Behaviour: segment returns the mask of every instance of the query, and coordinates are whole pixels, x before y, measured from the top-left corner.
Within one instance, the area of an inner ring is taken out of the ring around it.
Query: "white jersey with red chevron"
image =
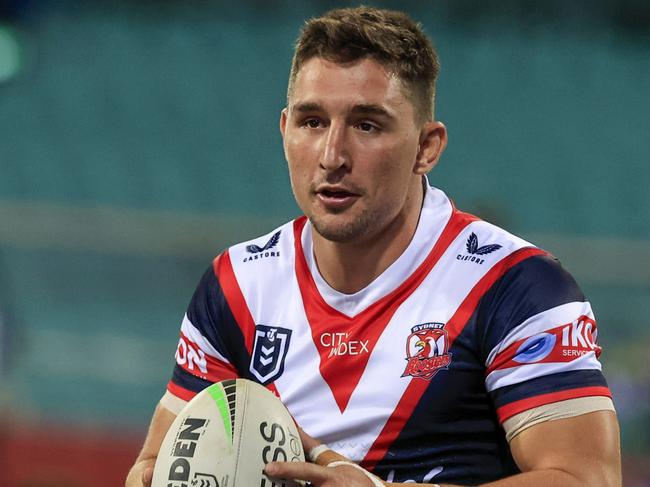
[[[312,225],[303,216],[258,239],[233,246],[217,257],[197,288],[182,324],[176,367],[168,390],[185,401],[214,381],[244,376],[263,384],[276,392],[305,431],[389,480],[483,482],[517,472],[499,424],[515,414],[540,405],[571,398],[609,394],[597,357],[600,352],[593,313],[572,278],[545,252],[495,226],[455,209],[443,191],[428,187],[416,232],[407,249],[387,270],[364,289],[352,295],[336,292],[320,276],[311,247]]]

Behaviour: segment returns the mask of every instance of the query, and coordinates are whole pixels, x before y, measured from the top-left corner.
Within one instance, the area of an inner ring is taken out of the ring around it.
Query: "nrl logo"
[[[410,376],[429,380],[440,370],[446,370],[451,362],[451,358],[452,354],[448,351],[448,335],[446,330],[444,330],[445,323],[430,322],[418,325],[412,328],[412,334],[407,338],[406,355],[407,365],[401,377]]]
[[[205,473],[195,473],[194,478],[191,482],[191,485],[197,487],[219,487],[219,483],[214,475]]]
[[[255,330],[255,338],[249,370],[259,381],[263,386],[275,380],[283,373],[286,354],[287,354],[292,331],[289,329],[278,327],[274,327],[258,324]]]

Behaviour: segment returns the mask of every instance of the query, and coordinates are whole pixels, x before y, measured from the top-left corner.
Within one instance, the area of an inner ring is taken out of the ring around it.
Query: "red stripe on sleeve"
[[[216,276],[220,284],[225,297],[231,311],[243,335],[246,347],[249,353],[252,353],[255,331],[255,323],[246,302],[238,283],[234,272],[228,250],[214,260],[213,267]]]
[[[444,329],[448,331],[449,349],[450,349],[476,308],[480,300],[490,287],[511,268],[523,260],[536,255],[547,255],[542,249],[526,247],[518,250],[507,256],[491,268],[472,289],[446,325]],[[361,463],[366,468],[372,470],[376,465],[386,454],[390,447],[397,438],[429,385],[429,381],[412,378],[395,410]]]
[[[180,386],[171,381],[167,385],[167,389],[170,393],[179,398],[186,401],[189,401],[199,393],[191,391]]]
[[[595,342],[596,330],[596,321],[585,315],[582,315],[572,322],[566,323],[543,332],[555,338],[555,344],[550,352],[543,358],[535,361],[536,364],[547,363],[567,363],[592,353],[597,357],[601,354],[602,348]],[[528,336],[514,342],[497,355],[490,366],[486,371],[486,376],[497,370],[526,366],[528,364],[515,360],[520,348],[532,336]],[[567,337],[570,332],[576,335],[581,332],[575,331],[575,324],[580,324],[580,330],[585,322],[589,325],[583,331],[578,340],[574,339],[570,341]]]
[[[538,395],[533,397],[524,399],[507,404],[497,409],[497,415],[500,422],[502,423],[511,417],[524,411],[540,406],[575,398],[595,396],[603,396],[611,398],[611,393],[608,387],[600,386],[591,386]]]

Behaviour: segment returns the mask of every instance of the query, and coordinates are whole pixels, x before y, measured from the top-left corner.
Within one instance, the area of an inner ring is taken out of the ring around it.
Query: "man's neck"
[[[334,289],[345,294],[352,294],[362,290],[394,263],[409,245],[416,231],[424,196],[424,189],[421,189],[413,200],[406,203],[410,208],[396,217],[379,235],[371,235],[361,241],[344,243],[327,240],[315,231],[312,232],[314,256],[320,273],[324,280]]]

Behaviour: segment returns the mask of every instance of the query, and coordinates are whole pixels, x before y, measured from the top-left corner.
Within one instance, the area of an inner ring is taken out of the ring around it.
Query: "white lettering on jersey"
[[[325,332],[320,337],[320,342],[322,346],[331,349],[327,357],[346,355],[359,355],[363,353],[369,353],[368,344],[369,340],[348,340],[349,334],[347,333],[331,333]]]
[[[229,361],[210,344],[210,343],[191,322],[186,314],[183,319],[181,327],[181,334],[175,356],[178,364],[189,371],[193,371],[197,369],[204,375],[208,374],[208,361],[211,356],[211,364],[214,364],[214,358],[229,365]]]
[[[175,355],[177,363],[182,366],[186,365],[188,369],[193,370],[196,365],[202,373],[207,374],[207,360],[203,351],[194,347],[182,337],[179,340],[178,347]]]
[[[419,482],[423,483],[427,483],[433,479],[437,475],[443,471],[443,466],[438,466],[429,471]],[[393,482],[395,479],[395,470],[391,470],[388,475],[386,479],[387,482]],[[415,483],[419,480],[412,479],[402,481],[402,483]]]
[[[564,327],[562,331],[562,346],[567,347],[575,347],[580,346],[584,348],[596,349],[595,336],[596,332],[591,321],[583,317],[583,318]]]
[[[226,363],[230,363],[227,358],[217,351],[210,343],[192,323],[189,319],[186,314],[183,319],[181,327],[181,332],[185,337],[196,345],[197,349],[214,358]]]

